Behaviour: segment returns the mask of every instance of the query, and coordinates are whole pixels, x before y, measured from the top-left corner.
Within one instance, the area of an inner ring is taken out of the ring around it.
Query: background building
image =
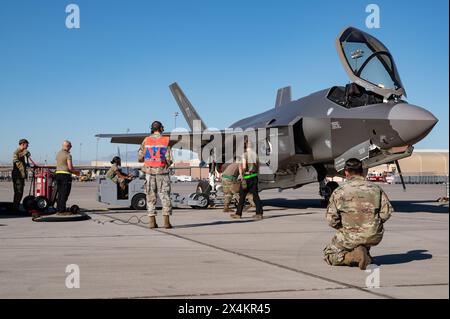
[[[449,170],[449,154],[448,150],[415,150],[411,156],[403,159],[399,160],[400,167],[406,183],[443,183],[448,180]],[[396,164],[385,164],[369,169],[369,173],[381,174],[385,173],[392,174],[397,174]]]

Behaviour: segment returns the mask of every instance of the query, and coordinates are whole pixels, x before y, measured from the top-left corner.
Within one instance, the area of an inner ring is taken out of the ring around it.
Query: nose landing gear
[[[339,184],[337,182],[333,181],[326,182],[326,179],[325,179],[320,182],[320,186],[319,193],[323,198],[321,202],[321,203],[323,206],[327,206],[332,193],[333,193],[334,190],[339,187]]]

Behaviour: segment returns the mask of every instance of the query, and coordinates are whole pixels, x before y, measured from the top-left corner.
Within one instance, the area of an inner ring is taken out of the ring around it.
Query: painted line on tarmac
[[[331,288],[326,288],[314,289],[316,288],[308,289],[292,289],[270,290],[244,291],[224,292],[201,293],[193,294],[183,294],[165,295],[143,296],[127,297],[123,298],[119,297],[110,299],[150,299],[173,298],[178,298],[201,297],[209,297],[227,295],[234,295],[257,294],[278,293],[301,292],[326,291],[339,290],[348,290],[354,288],[342,287],[329,287]]]
[[[159,229],[152,229],[155,231],[172,236],[177,238],[182,239],[205,246],[211,248],[219,250],[239,256],[254,260],[286,270],[292,271],[298,273],[314,278],[340,285],[345,287],[354,289],[370,294],[380,297],[390,299],[396,299],[395,297],[380,293],[375,292],[358,286],[347,283],[332,279],[305,271],[290,267],[280,264],[249,255],[238,252],[193,239],[169,232],[170,231],[163,231]],[[101,215],[107,217],[123,222],[123,220],[106,214]],[[139,227],[145,228],[150,230],[149,228],[143,225],[137,224],[132,224]]]
[[[404,287],[419,287],[436,286],[447,286],[450,284],[448,283],[427,283],[423,284],[402,284],[390,286],[387,287],[401,288]]]
[[[233,295],[259,294],[278,293],[303,292],[327,291],[340,290],[350,290],[355,289],[348,287],[331,287],[327,288],[298,289],[267,290],[267,291],[262,290],[254,291],[246,291],[224,292],[201,293],[193,294],[184,294],[164,295],[142,296],[127,297],[123,298],[119,297],[110,299],[153,299],[176,298],[205,297],[215,297]],[[438,283],[434,284],[410,284],[402,285],[384,286],[381,288],[397,288],[416,287],[439,286],[448,286],[448,283]]]

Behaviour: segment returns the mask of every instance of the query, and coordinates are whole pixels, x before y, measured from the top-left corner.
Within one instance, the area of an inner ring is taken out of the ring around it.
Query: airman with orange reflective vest
[[[169,168],[172,163],[172,158],[171,149],[169,145],[170,137],[162,135],[164,128],[161,122],[156,121],[151,124],[151,135],[145,138],[140,148],[138,158],[140,162],[144,162],[144,166],[142,170],[146,173],[147,210],[150,218],[149,228],[157,228],[156,219],[156,208],[157,194],[158,192],[162,205],[162,212],[164,219],[164,228],[168,229],[172,228],[170,221],[170,216],[172,212],[172,207],[170,195],[171,191]]]

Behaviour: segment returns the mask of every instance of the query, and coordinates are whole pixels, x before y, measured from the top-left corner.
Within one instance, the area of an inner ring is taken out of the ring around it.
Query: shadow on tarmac
[[[188,224],[186,225],[174,226],[174,228],[189,228],[206,226],[219,225],[233,224],[253,222],[257,222],[260,220],[256,221],[251,217],[247,217],[243,217],[242,219],[238,220],[221,221],[217,221],[205,223]],[[288,217],[302,215],[307,215],[316,214],[312,212],[307,212],[307,213],[285,214],[268,216],[264,216],[263,220],[277,218],[284,217]]]
[[[422,212],[427,213],[448,214],[449,212],[449,207],[447,206],[440,205],[436,202],[428,201],[392,201],[391,204],[393,205],[395,213],[413,213]]]
[[[263,200],[263,205],[266,206],[270,206],[290,208],[325,208],[326,206],[322,204],[321,200],[319,199],[292,199],[278,198],[275,198],[271,199],[267,199]]]
[[[29,213],[24,211],[14,212],[12,210],[12,203],[8,202],[0,202],[0,219],[5,218],[29,218],[31,217]]]
[[[406,253],[377,256],[373,256],[373,263],[379,265],[391,265],[407,263],[414,261],[431,259],[432,255],[428,253],[427,254],[428,250],[413,250]]]
[[[440,205],[436,202],[432,201],[391,201],[391,205],[392,204],[396,213],[424,213],[447,214],[449,213],[449,209],[448,205]],[[264,205],[279,207],[292,208],[302,209],[303,208],[325,208],[319,199],[290,199],[276,198],[274,199],[267,199],[263,201]]]
[[[186,224],[187,225],[174,226],[173,228],[179,229],[186,228],[190,228],[207,226],[222,225],[231,224],[235,224],[244,223],[253,222],[253,219],[245,219],[245,218],[240,220],[220,221],[210,222],[206,223]]]

